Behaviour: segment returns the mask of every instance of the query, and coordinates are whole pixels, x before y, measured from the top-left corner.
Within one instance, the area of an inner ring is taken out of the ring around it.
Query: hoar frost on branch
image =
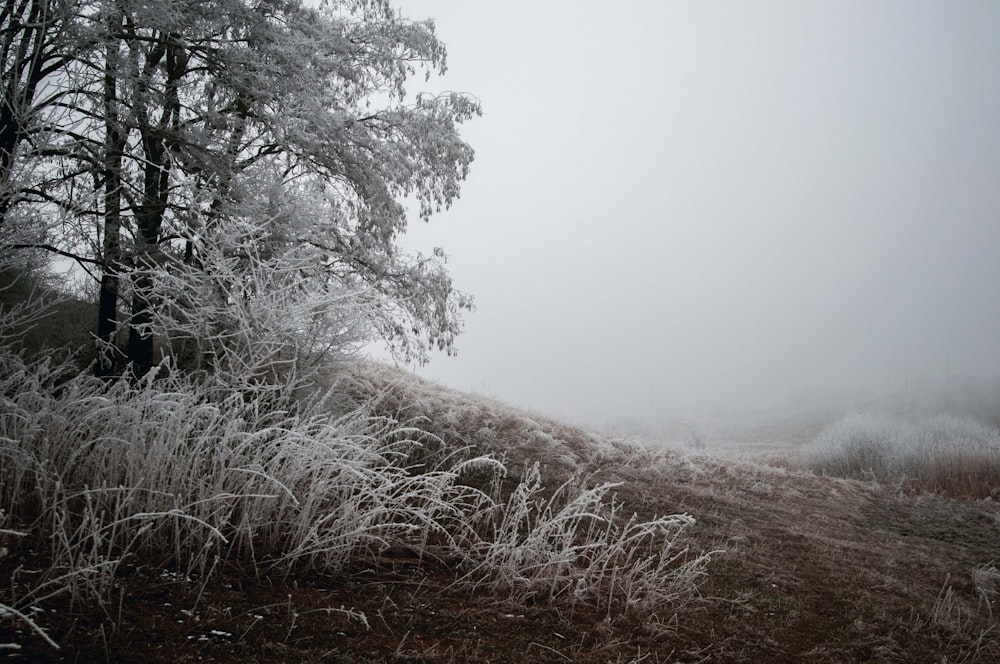
[[[409,95],[406,85],[445,71],[445,48],[430,23],[405,20],[382,0],[329,0],[312,7],[298,0],[171,2],[164,0],[19,0],[0,10],[4,39],[3,72],[21,76],[4,88],[3,232],[17,225],[37,232],[16,234],[18,248],[43,246],[73,257],[101,275],[99,337],[106,343],[97,368],[107,374],[126,359],[141,376],[154,364],[153,333],[223,329],[221,307],[251,315],[245,304],[277,306],[289,301],[292,283],[300,283],[291,328],[326,339],[303,314],[350,303],[350,314],[383,337],[401,358],[426,360],[431,349],[451,350],[472,299],[452,287],[442,251],[428,257],[405,255],[396,244],[407,223],[406,200],[416,200],[422,220],[454,202],[474,155],[457,131],[461,123],[481,113],[477,100],[461,93]],[[47,66],[37,72],[12,42],[32,37]],[[130,337],[126,357],[115,356],[114,336],[121,311]],[[27,19],[45,15],[44,31]],[[284,297],[270,300],[265,288],[276,288]],[[52,220],[40,230],[38,217]]]

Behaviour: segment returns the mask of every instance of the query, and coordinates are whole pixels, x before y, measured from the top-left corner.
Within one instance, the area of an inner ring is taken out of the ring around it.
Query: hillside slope
[[[406,546],[394,546],[349,560],[339,575],[265,573],[248,559],[229,561],[202,578],[152,566],[124,566],[119,570],[110,600],[99,607],[78,606],[60,596],[41,603],[35,616],[61,648],[55,651],[21,622],[0,620],[0,643],[17,644],[7,652],[12,661],[590,662],[944,661],[990,662],[999,660],[1000,508],[993,500],[953,500],[756,464],[632,445],[430,383],[386,366],[363,364],[336,387],[337,398],[413,428],[421,443],[411,457],[412,468],[485,454],[505,459],[509,487],[537,472],[541,488],[533,500],[552,498],[562,486],[595,487],[613,483],[614,518],[647,520],[666,515],[689,514],[696,522],[679,535],[677,552],[687,561],[708,554],[707,565],[695,575],[699,593],[646,613],[611,602],[582,602],[563,594],[550,601],[481,585],[449,557],[430,555]],[[16,549],[0,562],[0,576],[22,579],[36,567],[35,551]],[[0,545],[14,546],[10,535]]]
[[[428,383],[381,368],[382,385],[371,393],[394,408],[413,403],[434,431],[446,439],[466,442],[484,439],[521,457],[548,460],[556,472],[567,466],[593,473],[592,479],[623,482],[618,495],[632,509],[647,514],[683,511],[698,519],[689,546],[701,551],[717,550],[701,592],[701,600],[687,607],[671,632],[650,637],[633,633],[634,657],[646,652],[657,661],[786,661],[966,661],[993,661],[1000,657],[1000,627],[997,622],[1000,581],[1000,504],[990,500],[957,500],[928,495],[907,495],[895,488],[795,472],[757,463],[635,447],[539,417],[529,419],[513,410]],[[578,662],[585,654],[576,651],[570,658]]]

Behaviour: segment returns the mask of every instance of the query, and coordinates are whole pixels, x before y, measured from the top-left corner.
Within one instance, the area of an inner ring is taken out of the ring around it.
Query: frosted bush
[[[845,477],[886,479],[894,462],[893,458],[900,447],[900,440],[910,433],[898,422],[881,416],[854,414],[848,416],[823,430],[807,451],[807,464],[815,470],[827,474]]]
[[[1000,486],[1000,430],[966,416],[942,415],[912,422],[870,414],[850,415],[826,428],[804,451],[804,459],[807,466],[820,473],[858,479],[872,479],[882,482],[896,482],[908,487],[955,495],[985,497],[997,494]]]
[[[970,418],[951,415],[941,415],[928,420],[917,430],[919,447],[929,452],[978,451],[997,450],[1000,445],[1000,430]]]

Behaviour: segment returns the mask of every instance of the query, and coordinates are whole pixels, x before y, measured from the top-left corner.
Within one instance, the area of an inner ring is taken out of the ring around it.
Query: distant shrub
[[[872,478],[884,481],[890,475],[891,457],[899,446],[899,438],[903,433],[899,423],[885,417],[866,415],[850,415],[823,430],[807,451],[807,463],[813,469],[824,474],[861,479]]]
[[[852,414],[827,427],[804,452],[804,463],[815,472],[843,477],[874,480],[885,483],[899,483],[907,489],[933,492],[953,496],[980,498],[1000,496],[1000,430],[965,416],[946,415],[910,422],[884,416],[867,414]]]

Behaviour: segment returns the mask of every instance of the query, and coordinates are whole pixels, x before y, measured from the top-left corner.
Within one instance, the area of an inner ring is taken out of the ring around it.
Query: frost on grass
[[[0,420],[4,464],[2,498],[10,517],[30,531],[45,528],[57,569],[80,569],[115,559],[115,552],[126,552],[200,574],[215,555],[245,559],[263,567],[314,567],[333,572],[361,551],[376,551],[399,541],[426,542],[435,534],[461,531],[463,511],[475,493],[457,482],[458,474],[442,467],[414,473],[400,463],[416,444],[396,423],[355,411],[337,418],[318,413],[291,414],[238,393],[214,400],[215,387],[173,377],[136,386],[123,381],[109,386],[83,376],[54,388],[47,380],[45,364],[4,372],[0,380],[8,411]]]
[[[681,544],[684,531],[696,521],[684,513],[646,520],[625,516],[623,506],[616,502],[612,492],[619,484],[604,483],[588,488],[575,478],[548,493],[536,463],[527,470],[521,483],[505,498],[494,488],[495,508],[485,516],[487,536],[479,542],[463,582],[474,588],[486,587],[494,595],[508,597],[515,605],[533,601],[556,600],[602,607],[611,615],[647,615],[667,606],[676,611],[691,597],[705,571],[709,556],[692,554]]]
[[[362,408],[338,415],[323,411],[317,398],[304,405],[266,390],[233,389],[204,375],[197,381],[178,372],[110,383],[71,373],[66,366],[47,360],[30,362],[6,349],[0,349],[0,504],[4,546],[32,546],[46,563],[37,575],[20,577],[0,591],[4,620],[12,620],[53,599],[108,609],[117,577],[132,567],[168,571],[202,585],[230,561],[262,575],[315,573],[336,576],[352,563],[378,556],[391,547],[406,546],[428,559],[453,559],[470,591],[487,586],[515,602],[540,601],[584,603],[617,612],[672,613],[695,590],[708,558],[690,555],[678,542],[693,519],[682,514],[644,521],[627,515],[613,496],[614,484],[588,485],[577,474],[557,488],[543,480],[536,464],[514,479],[500,460],[454,445],[414,425]],[[475,419],[472,409],[456,411],[457,424]]]
[[[511,472],[517,473],[522,466],[540,461],[546,478],[564,480],[576,473],[602,466],[629,463],[639,449],[619,440],[606,438],[538,415],[530,415],[489,398],[461,393],[390,367],[373,363],[360,363],[342,381],[345,391],[352,395],[355,403],[364,404],[379,413],[400,421],[411,422],[445,443],[449,452],[463,446],[469,453],[500,455],[511,462]]]
[[[978,498],[1000,498],[1000,430],[968,417],[946,415],[911,421],[906,421],[886,416],[853,414],[826,428],[804,452],[805,464],[816,472],[850,478],[873,480],[884,483],[900,483],[908,487],[951,495]]]

